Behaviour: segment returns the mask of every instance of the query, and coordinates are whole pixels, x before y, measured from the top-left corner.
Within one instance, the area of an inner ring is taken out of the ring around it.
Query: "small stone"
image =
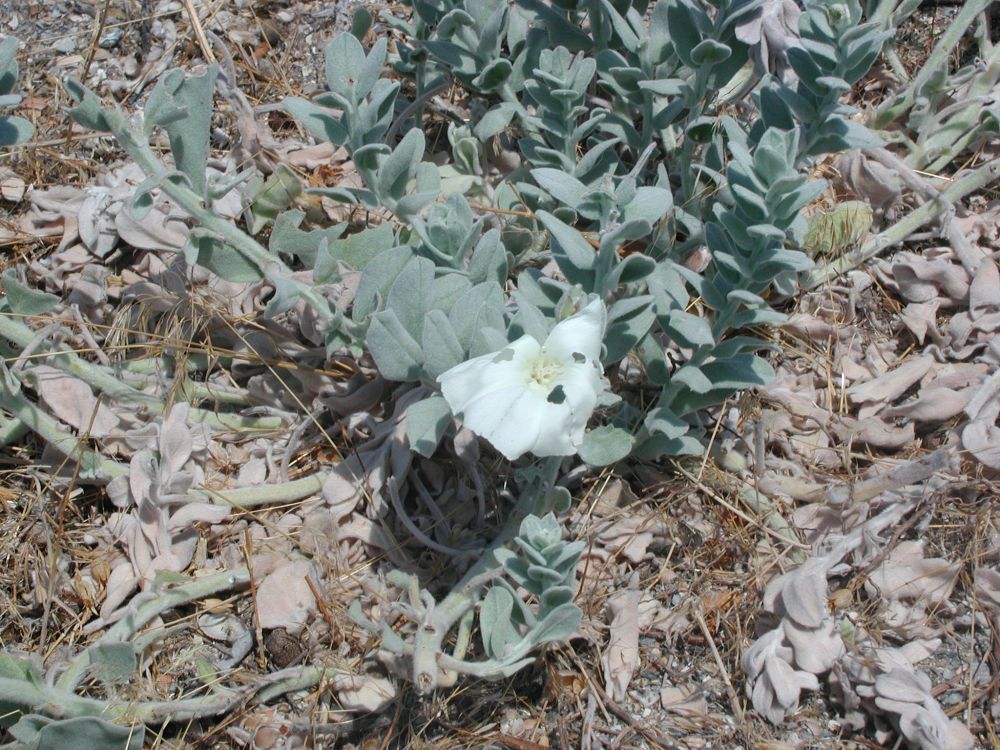
[[[65,54],[69,54],[75,51],[77,47],[75,39],[71,36],[67,36],[56,40],[53,45],[54,49],[59,52]]]

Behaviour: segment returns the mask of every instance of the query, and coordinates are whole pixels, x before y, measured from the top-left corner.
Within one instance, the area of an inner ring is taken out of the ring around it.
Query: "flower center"
[[[547,390],[551,388],[562,373],[562,364],[557,360],[550,357],[543,352],[535,360],[532,364],[528,373],[530,381]]]

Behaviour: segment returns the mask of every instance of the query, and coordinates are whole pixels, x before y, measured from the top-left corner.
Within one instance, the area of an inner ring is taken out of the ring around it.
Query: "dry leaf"
[[[299,633],[309,617],[316,609],[316,602],[306,578],[314,574],[312,562],[300,559],[284,562],[266,576],[256,588],[257,615],[261,629],[285,628],[292,635]]]
[[[635,590],[618,591],[608,599],[608,609],[612,617],[609,627],[609,642],[601,658],[605,679],[605,688],[615,701],[621,701],[625,699],[628,687],[639,663],[639,650],[638,645],[639,631],[638,608],[642,592]]]

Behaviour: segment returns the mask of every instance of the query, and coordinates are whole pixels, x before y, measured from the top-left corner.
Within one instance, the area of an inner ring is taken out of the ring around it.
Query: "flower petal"
[[[580,354],[589,361],[599,362],[603,336],[606,323],[606,312],[603,302],[598,298],[593,300],[580,311],[557,324],[552,330],[546,340],[543,347],[546,352],[556,358],[568,362],[575,362],[574,353]]]
[[[563,403],[559,405],[567,412],[564,421],[565,427],[573,444],[577,445],[582,441],[584,429],[598,403],[600,394],[609,386],[596,363],[586,362],[585,363],[566,365],[556,383],[561,387],[565,397]]]
[[[512,461],[535,448],[545,415],[545,394],[538,388],[526,388],[522,383],[488,393],[481,393],[467,404],[462,414],[462,420],[465,426],[488,441],[507,458]]]
[[[530,336],[523,336],[500,351],[473,358],[450,369],[438,377],[445,398],[454,414],[464,412],[471,401],[498,390],[516,386],[523,388],[527,386],[529,365],[540,353],[540,344]]]

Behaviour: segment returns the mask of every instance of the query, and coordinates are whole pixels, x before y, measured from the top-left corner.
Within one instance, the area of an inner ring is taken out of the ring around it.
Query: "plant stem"
[[[940,36],[931,53],[904,92],[896,97],[888,99],[878,107],[872,120],[872,126],[877,129],[882,129],[913,106],[918,95],[922,94],[925,87],[934,75],[947,68],[949,55],[977,18],[994,0],[968,0],[961,7],[947,30]]]
[[[74,353],[49,348],[52,364],[72,376],[76,377],[115,400],[141,405],[155,414],[163,414],[166,408],[162,400],[126,384],[118,377],[101,366],[88,362]],[[192,408],[190,412],[191,419],[217,429],[232,431],[260,430],[264,431],[281,429],[286,423],[279,417],[248,417],[240,415],[219,414],[208,410]],[[7,314],[0,314],[0,336],[19,346],[26,346],[37,335],[30,328]]]
[[[139,593],[132,601],[133,610],[107,630],[105,634],[91,646],[126,642],[151,620],[168,610],[249,583],[249,572],[245,566],[236,569],[219,573],[155,592]],[[56,682],[56,687],[64,691],[71,691],[80,684],[90,664],[89,650],[84,650],[75,657]]]
[[[912,211],[889,228],[873,237],[860,247],[804,275],[800,283],[802,289],[811,290],[856,267],[888,248],[900,243],[917,230],[951,208],[953,204],[967,195],[986,186],[1000,178],[1000,157],[982,165],[955,180],[935,197]]]
[[[332,330],[343,330],[347,333],[357,333],[350,322],[310,285],[293,279],[291,270],[277,257],[227,219],[219,216],[205,206],[200,195],[184,184],[168,179],[169,172],[156,156],[144,137],[129,127],[123,115],[119,111],[103,110],[104,114],[114,136],[148,176],[159,181],[159,189],[204,227],[255,265],[264,279],[277,288],[292,288]]]
[[[19,382],[5,365],[0,364],[0,400],[5,408],[9,411],[29,429],[37,434],[66,456],[79,460],[81,467],[79,478],[91,480],[108,480],[128,474],[128,467],[106,458],[85,446],[83,442],[63,429],[59,422],[43,411],[23,394]]]

